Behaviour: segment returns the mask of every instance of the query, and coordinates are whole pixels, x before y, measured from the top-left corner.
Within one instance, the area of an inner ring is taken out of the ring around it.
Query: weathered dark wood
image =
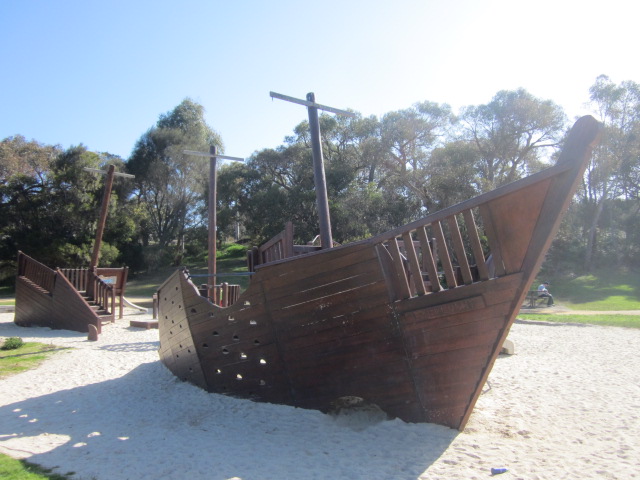
[[[89,266],[90,269],[98,266],[99,257],[102,239],[107,217],[109,203],[113,182],[115,170],[115,165],[109,165],[106,178],[104,189],[100,215],[98,221],[96,236]]]
[[[447,217],[447,221],[452,241],[458,262],[458,265],[465,285],[472,284],[473,280],[466,254],[465,247],[462,238],[457,220],[455,216]]]
[[[19,251],[18,260],[18,273],[16,281],[16,314],[13,322],[22,326],[43,326],[55,329],[67,329],[87,333],[90,324],[94,326],[99,333],[104,320],[114,321],[115,297],[112,287],[89,273],[87,269],[68,269],[73,280],[72,282],[60,269],[54,270],[47,267]],[[93,282],[93,290],[98,293],[97,309],[94,309],[78,290],[81,285],[86,286]]]
[[[443,230],[440,222],[436,222],[431,225],[432,230],[437,243],[438,255],[444,271],[448,289],[455,288],[457,284],[454,271]]]
[[[462,213],[468,233],[470,242],[478,270],[480,281],[489,280],[489,275],[481,243],[479,237],[473,214],[471,210],[464,210]]]
[[[185,272],[177,271],[159,289],[160,358],[175,375],[213,392],[327,411],[339,396],[358,396],[381,407],[388,414],[412,422],[434,422],[462,430],[465,425],[532,281],[585,167],[597,128],[595,120],[585,121],[591,136],[577,129],[582,142],[574,142],[575,130],[567,142],[576,150],[555,167],[374,238],[297,257],[280,258],[258,266],[249,287],[231,307],[219,308],[200,296]],[[432,231],[437,246],[439,263],[435,259],[426,231]],[[438,279],[437,262],[442,265],[448,288],[442,289]],[[480,234],[487,237],[486,253],[480,242]],[[430,289],[423,282],[423,267],[427,272]],[[471,210],[479,211],[478,225]],[[464,229],[457,224],[463,217]]]
[[[426,290],[420,266],[412,239],[409,232],[403,233],[403,238],[410,269],[412,282],[414,286],[414,288],[418,295],[422,295],[426,294]]]

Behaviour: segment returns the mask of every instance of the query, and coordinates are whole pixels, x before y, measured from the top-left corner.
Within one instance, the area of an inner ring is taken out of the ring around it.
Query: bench
[[[549,300],[545,297],[539,297],[539,292],[536,290],[533,290],[529,291],[526,298],[527,304],[529,308],[537,308],[539,303],[544,302],[545,304]]]

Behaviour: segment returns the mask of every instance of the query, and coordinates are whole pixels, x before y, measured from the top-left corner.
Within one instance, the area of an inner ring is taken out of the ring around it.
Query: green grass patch
[[[568,308],[576,310],[607,311],[620,310],[640,310],[640,275],[636,272],[601,271],[593,274],[564,279],[550,279],[551,285],[549,289],[559,303]],[[537,287],[538,283],[534,283],[533,288]]]
[[[69,472],[65,474],[61,474],[53,473],[53,469],[48,469],[24,460],[17,460],[0,453],[0,477],[4,480],[41,480],[45,479],[52,480],[70,480],[76,472]]]
[[[12,375],[17,374],[38,366],[49,356],[55,352],[66,348],[34,342],[25,342],[20,348],[9,350],[0,350],[0,379]]]
[[[634,328],[640,328],[640,315],[600,314],[588,315],[560,314],[556,315],[552,314],[526,314],[520,313],[517,318],[525,320],[553,322],[560,323],[575,323],[595,325]]]
[[[248,286],[249,276],[224,276],[224,273],[230,273],[247,272],[246,259],[246,246],[235,244],[230,244],[217,250],[217,257],[216,268],[218,275],[216,283],[226,282],[230,284],[239,284],[243,292]],[[177,267],[168,267],[157,271],[139,275],[135,278],[128,280],[125,293],[126,298],[138,305],[151,308],[153,295],[164,281],[176,271]],[[205,259],[205,264],[186,264],[190,274],[195,276],[191,280],[197,286],[207,283],[207,277],[199,277],[195,275],[205,275],[209,272]]]

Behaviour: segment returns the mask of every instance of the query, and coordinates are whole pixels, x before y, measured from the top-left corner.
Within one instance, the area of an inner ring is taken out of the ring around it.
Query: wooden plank
[[[279,332],[278,337],[281,350],[284,355],[291,351],[293,355],[309,356],[316,352],[342,351],[345,345],[359,345],[363,343],[381,341],[394,343],[398,341],[398,332],[385,319],[381,319],[375,323],[381,326],[377,329],[366,329],[363,321],[362,328],[356,327],[346,332],[337,326],[316,332],[310,328],[306,337],[301,329],[294,335],[288,335],[289,332]]]
[[[433,307],[429,309],[411,312],[403,316],[400,320],[403,332],[406,336],[421,335],[427,331],[456,326],[463,326],[466,324],[482,321],[486,318],[492,318],[502,316],[506,318],[510,312],[511,302],[489,306],[483,305],[477,309],[467,309],[445,315],[439,315],[443,311],[438,307]],[[465,304],[467,302],[463,300],[455,303]],[[431,317],[432,310],[435,310],[433,317]],[[479,299],[476,296],[474,300]]]
[[[493,291],[498,292],[507,289],[517,288],[522,284],[523,276],[519,273],[499,278],[494,278],[484,282],[477,282],[467,286],[466,285],[452,290],[445,290],[436,295],[427,295],[420,297],[415,297],[403,301],[395,302],[392,307],[398,314],[405,313],[437,305],[442,305],[459,300],[485,294],[491,296]]]
[[[355,264],[353,269],[345,267],[340,269],[328,271],[321,275],[310,273],[311,277],[301,278],[297,281],[278,288],[267,288],[266,298],[270,308],[274,310],[282,308],[288,305],[293,305],[332,295],[362,287],[375,282],[381,282],[383,278],[380,271],[379,263],[374,258],[362,263]]]
[[[482,321],[464,324],[464,328],[457,326],[428,330],[424,330],[422,336],[414,335],[405,338],[406,345],[414,358],[424,355],[428,355],[436,353],[457,350],[481,345],[485,342],[493,346],[497,341],[497,336],[500,331],[505,328],[507,321],[503,316],[483,318]]]
[[[426,231],[424,227],[421,227],[416,230],[421,247],[423,264],[424,264],[427,271],[432,292],[438,292],[442,290],[442,287],[439,281],[436,264],[432,252],[427,236]]]
[[[489,276],[483,250],[478,233],[476,223],[471,209],[463,211],[463,216],[467,230],[469,240],[478,270],[479,278],[481,281],[488,280]]]
[[[437,222],[431,225],[432,230],[435,237],[436,238],[438,254],[440,261],[444,271],[448,289],[454,289],[457,285],[455,275],[446,243],[441,223]]]
[[[395,276],[393,277],[397,292],[399,293],[401,298],[408,298],[412,296],[410,292],[406,274],[396,238],[391,238],[388,242],[389,251],[393,260],[393,264],[395,272]]]
[[[386,286],[381,283],[375,283],[358,289],[311,301],[269,312],[275,327],[279,330],[287,329],[302,322],[313,322],[371,308],[379,307],[383,308],[387,305]]]
[[[491,217],[500,221],[493,223],[493,229],[500,243],[500,249],[506,273],[514,273],[521,270],[524,258],[529,247],[533,232],[540,217],[541,209],[549,188],[550,180],[545,181],[528,187],[522,190],[492,201],[486,207],[491,213]]]
[[[467,258],[465,249],[459,227],[456,216],[447,217],[447,221],[449,228],[451,238],[462,276],[464,284],[468,285],[472,283],[473,281]]]
[[[409,232],[403,234],[404,244],[407,258],[408,258],[411,277],[415,290],[418,295],[424,295],[426,292],[421,270],[411,236]]]

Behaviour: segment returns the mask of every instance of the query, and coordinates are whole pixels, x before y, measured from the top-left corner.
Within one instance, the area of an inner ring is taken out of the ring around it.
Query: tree
[[[549,100],[540,100],[522,89],[514,91],[499,91],[487,105],[466,107],[461,115],[465,137],[475,145],[479,155],[476,167],[481,184],[482,191],[487,191],[541,169],[545,153],[552,151],[547,147],[556,147],[565,129],[566,117],[561,107]]]
[[[157,124],[144,134],[137,142],[127,165],[128,170],[136,176],[137,194],[140,202],[147,212],[148,223],[142,224],[144,241],[148,243],[150,238],[157,243],[159,250],[158,255],[175,255],[175,250],[181,250],[181,243],[187,227],[199,223],[200,204],[205,201],[205,186],[208,178],[207,171],[209,163],[205,160],[188,156],[183,153],[184,149],[208,151],[210,145],[215,145],[222,151],[222,142],[220,136],[204,121],[204,107],[187,98],[171,111],[160,116]],[[177,245],[172,253],[169,247],[172,243]]]
[[[613,207],[612,202],[616,199],[635,198],[635,221],[638,216],[638,187],[636,182],[640,175],[640,85],[634,82],[626,81],[616,86],[606,75],[600,75],[590,90],[591,104],[595,109],[599,118],[605,125],[600,145],[595,149],[593,157],[587,171],[583,200],[589,221],[586,229],[586,246],[584,260],[584,268],[587,272],[591,269],[597,242],[597,235],[607,204]],[[611,224],[608,234],[608,238],[616,238],[612,228],[620,229],[620,224]],[[636,223],[628,219],[629,212],[625,216],[629,224]]]
[[[7,182],[18,176],[26,176],[35,178],[42,182],[44,182],[52,161],[61,151],[61,147],[57,145],[44,145],[34,140],[27,142],[24,136],[20,135],[4,138],[0,144],[0,184]]]
[[[411,108],[388,113],[383,116],[380,129],[381,133],[380,145],[383,149],[384,160],[381,175],[383,175],[382,188],[404,189],[404,195],[417,197],[422,202],[422,207],[428,210],[434,205],[428,186],[428,180],[431,175],[429,161],[433,150],[444,145],[455,121],[449,105],[426,102],[417,103]]]
[[[18,250],[22,250],[50,266],[82,266],[88,264],[95,237],[95,233],[104,186],[104,178],[84,171],[83,167],[105,168],[108,163],[122,164],[122,160],[112,155],[90,152],[81,144],[60,152],[58,147],[42,145],[34,141],[27,143],[20,136],[3,143],[3,155],[14,159],[19,171],[14,169],[8,180],[0,185],[0,256],[3,268],[14,269],[15,258]],[[124,201],[128,196],[127,186],[118,181],[119,192],[112,196],[102,257],[105,262],[112,263],[118,260],[120,246],[127,243],[135,226],[134,221],[123,221],[121,216],[114,214],[119,195]]]

